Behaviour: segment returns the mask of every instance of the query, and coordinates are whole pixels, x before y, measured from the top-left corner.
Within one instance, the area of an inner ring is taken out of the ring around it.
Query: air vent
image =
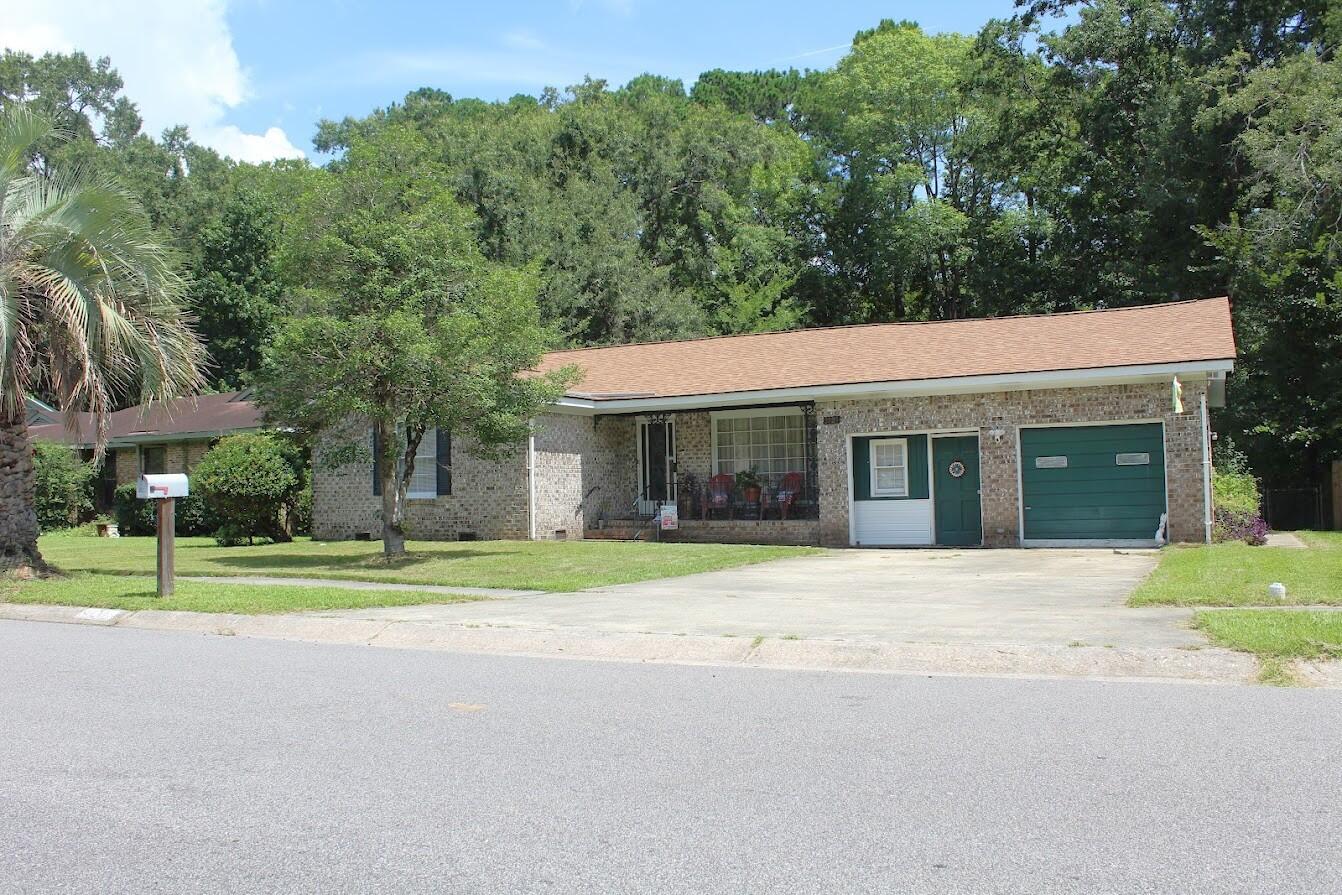
[[[477,533],[472,531],[459,531],[457,534],[457,541],[477,541],[478,537]]]

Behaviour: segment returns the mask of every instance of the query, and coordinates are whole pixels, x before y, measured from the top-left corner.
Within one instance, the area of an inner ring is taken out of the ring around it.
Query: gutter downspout
[[[528,487],[527,504],[528,532],[529,540],[535,541],[537,537],[535,464],[535,438],[534,426],[528,436],[527,459],[527,477]]]
[[[1210,544],[1212,540],[1213,520],[1212,479],[1212,464],[1210,440],[1210,427],[1207,397],[1205,389],[1201,395],[1200,400],[1202,419],[1202,438],[1204,505],[1204,543]]]

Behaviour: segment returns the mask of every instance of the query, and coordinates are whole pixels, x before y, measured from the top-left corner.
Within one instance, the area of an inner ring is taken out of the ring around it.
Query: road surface
[[[0,621],[0,890],[16,892],[923,893],[1342,892],[1342,693],[1221,686],[776,671],[479,656]]]

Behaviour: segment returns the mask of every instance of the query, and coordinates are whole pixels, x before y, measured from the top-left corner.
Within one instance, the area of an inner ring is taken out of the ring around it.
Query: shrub
[[[80,460],[74,451],[67,446],[52,442],[38,441],[33,443],[33,457],[36,479],[35,507],[40,531],[50,531],[75,526],[93,511],[92,488],[94,469],[92,464]]]
[[[137,499],[135,484],[125,484],[117,487],[114,493],[114,504],[113,513],[117,522],[119,533],[123,535],[154,535],[157,529],[156,510],[153,501]]]
[[[195,490],[193,479],[191,493],[185,498],[177,499],[175,511],[175,533],[181,536],[200,536],[213,534],[219,528],[220,520],[203,496]]]
[[[313,503],[313,494],[310,470],[305,468],[302,473],[302,486],[296,493],[288,510],[289,527],[293,534],[310,534],[312,525]]]
[[[302,482],[295,452],[269,433],[232,435],[224,438],[204,456],[194,471],[193,482],[218,519],[219,527],[216,539],[223,545],[238,543],[245,538],[250,544],[258,536],[280,541],[291,540],[281,521],[281,511],[293,502]]]
[[[1266,543],[1267,526],[1261,515],[1261,500],[1257,480],[1248,469],[1244,455],[1238,452],[1231,443],[1227,443],[1217,460],[1212,479],[1213,515],[1213,540],[1217,542],[1242,540],[1251,545],[1259,546]]]

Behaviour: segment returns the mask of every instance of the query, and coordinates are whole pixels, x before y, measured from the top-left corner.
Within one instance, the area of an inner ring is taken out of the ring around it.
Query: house
[[[60,418],[60,412],[41,400],[28,396],[25,400],[26,422],[29,427],[57,422]]]
[[[1210,535],[1209,407],[1221,406],[1235,354],[1228,299],[1218,298],[1130,308],[1036,316],[841,327],[560,351],[545,356],[542,371],[576,365],[584,378],[537,420],[530,442],[502,460],[483,461],[447,433],[429,433],[417,459],[406,518],[411,538],[577,538],[635,531],[673,502],[679,519],[664,539],[850,546],[947,545],[965,546],[1150,545],[1162,540],[1202,542]],[[374,471],[367,462],[314,465],[314,533],[321,538],[378,537],[380,504]],[[371,437],[358,421],[320,441],[323,446]]]
[[[256,431],[261,428],[262,409],[250,400],[249,392],[228,392],[135,406],[110,414],[106,457],[95,492],[97,508],[104,511],[112,506],[112,495],[118,485],[133,484],[141,473],[188,473],[218,438],[228,434]],[[34,425],[29,430],[30,437],[68,444],[80,450],[85,459],[92,459],[95,436],[95,423],[90,413],[77,414],[75,429],[67,429],[63,421]]]

